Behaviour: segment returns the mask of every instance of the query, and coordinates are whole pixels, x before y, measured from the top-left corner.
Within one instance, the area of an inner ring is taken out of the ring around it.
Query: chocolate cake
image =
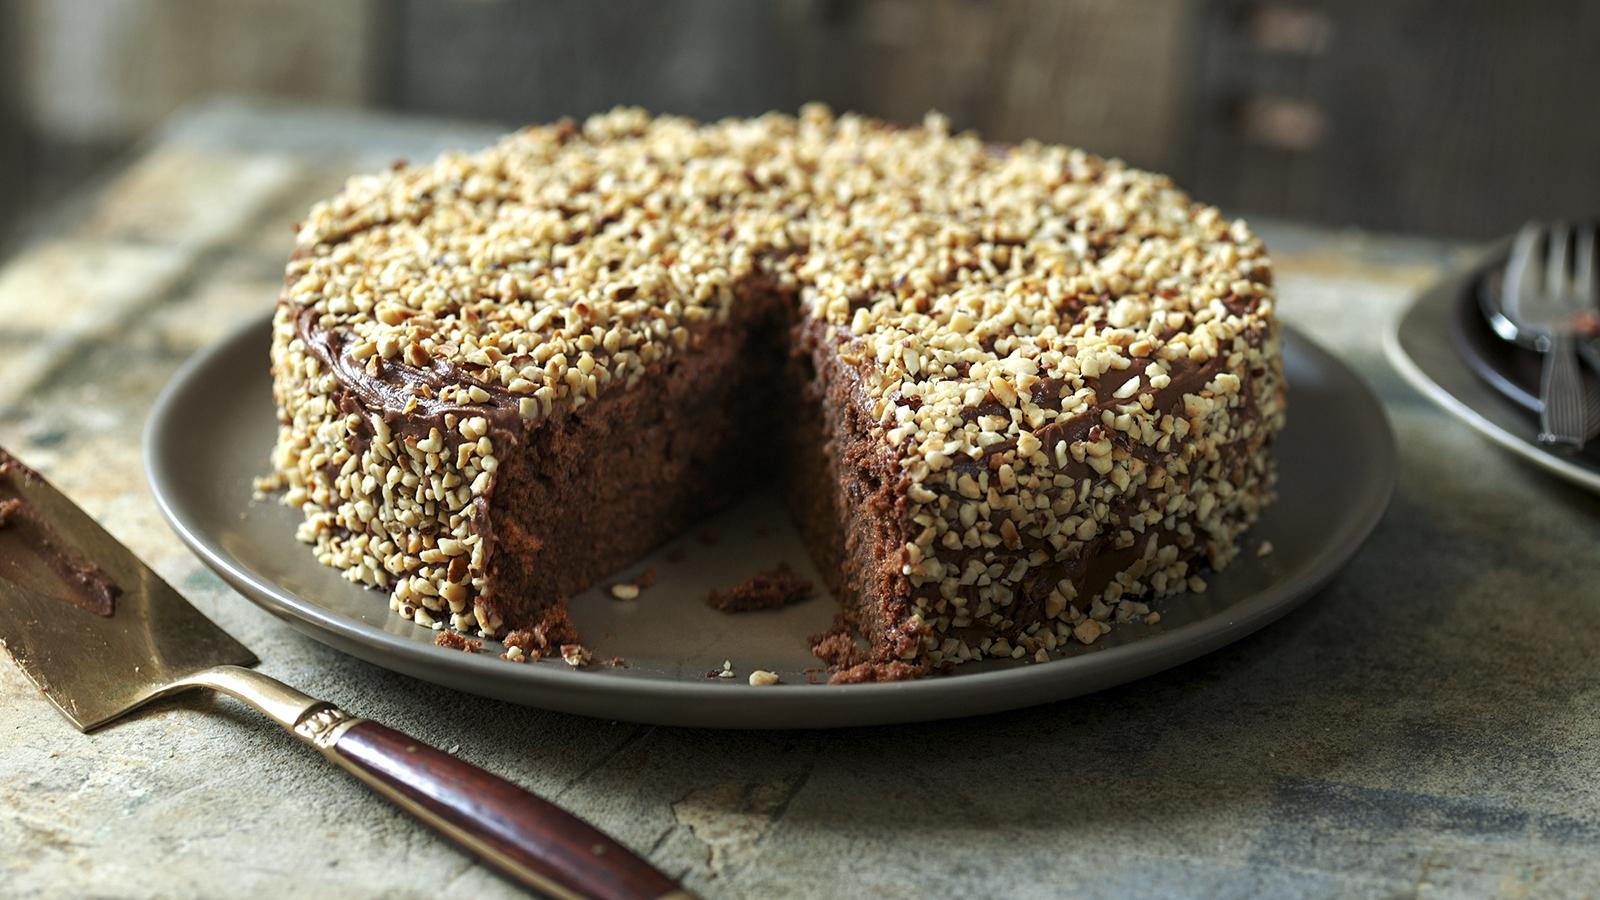
[[[1224,566],[1271,494],[1273,437],[1284,421],[1284,389],[1269,260],[1246,226],[1188,198],[1166,179],[1060,145],[989,145],[933,116],[913,129],[809,107],[800,113],[704,124],[630,110],[520,131],[485,151],[356,178],[302,223],[274,320],[272,371],[281,427],[273,461],[319,560],[391,595],[391,606],[421,623],[491,636],[539,627],[550,646],[577,641],[562,599],[595,584],[757,484],[786,484],[794,517],[850,628],[866,645],[840,680],[911,676],[978,657],[1045,657],[1068,640],[1090,640],[1152,596],[1202,588],[1198,570]]]
[[[808,599],[813,591],[812,583],[797,573],[785,563],[775,568],[759,572],[730,587],[712,590],[706,598],[709,606],[721,612],[733,614],[747,612],[779,609]]]

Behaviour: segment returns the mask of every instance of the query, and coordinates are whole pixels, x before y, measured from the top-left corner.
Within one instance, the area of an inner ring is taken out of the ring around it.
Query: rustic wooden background
[[[810,98],[907,121],[934,107],[995,138],[1061,140],[1171,173],[1198,196],[1237,211],[1388,230],[1482,237],[1509,230],[1526,218],[1591,214],[1600,208],[1600,3],[1565,0],[681,0],[547,0],[0,0],[0,206],[0,233],[60,198],[183,104],[214,94],[257,95],[326,105],[373,107],[516,124],[632,103],[704,117],[794,108]]]

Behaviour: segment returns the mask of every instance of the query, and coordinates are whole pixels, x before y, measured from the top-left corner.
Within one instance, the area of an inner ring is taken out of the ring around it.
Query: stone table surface
[[[1600,879],[1600,502],[1514,460],[1414,393],[1383,358],[1380,334],[1419,289],[1472,255],[1463,245],[1258,222],[1278,265],[1282,315],[1359,370],[1382,398],[1399,438],[1401,471],[1392,507],[1370,541],[1326,591],[1277,624],[1224,650],[1156,677],[1080,699],[1007,714],[933,724],[820,732],[717,732],[591,720],[457,694],[344,656],[296,633],[233,593],[186,551],[160,518],[142,474],[139,436],[153,397],[185,357],[274,302],[294,220],[352,172],[489,141],[492,130],[444,122],[220,103],[180,116],[107,182],[87,187],[0,269],[0,442],[44,472],[213,618],[259,653],[265,671],[309,692],[399,727],[561,802],[708,897],[1252,895],[1590,895]],[[10,662],[0,663],[0,896],[511,896],[515,890],[234,701],[199,695],[159,706],[91,737],[75,732]]]

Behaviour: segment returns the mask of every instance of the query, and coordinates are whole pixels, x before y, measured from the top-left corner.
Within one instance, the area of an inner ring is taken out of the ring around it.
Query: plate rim
[[[1458,395],[1440,382],[1406,348],[1407,339],[1429,341],[1431,333],[1417,324],[1424,316],[1453,313],[1458,293],[1471,283],[1481,263],[1475,263],[1452,273],[1418,295],[1390,324],[1383,334],[1385,355],[1407,383],[1429,400],[1497,445],[1553,475],[1592,491],[1600,492],[1600,473],[1542,449],[1532,442],[1490,419],[1468,400]],[[1442,358],[1453,360],[1461,369],[1456,373],[1477,383],[1481,380],[1458,355],[1453,347],[1443,347]],[[1508,403],[1515,402],[1495,392],[1495,399]],[[1493,391],[1492,387],[1483,385],[1485,391]],[[1438,339],[1448,342],[1448,335]],[[1525,412],[1519,404],[1518,411]]]
[[[242,323],[186,360],[166,383],[150,409],[142,439],[146,479],[163,518],[193,554],[252,603],[318,641],[382,667],[470,693],[587,716],[663,724],[727,728],[828,727],[893,724],[1002,712],[1077,696],[1142,678],[1196,659],[1260,629],[1293,610],[1330,583],[1370,536],[1390,505],[1396,483],[1398,452],[1392,425],[1373,389],[1348,365],[1288,324],[1282,324],[1285,344],[1311,356],[1318,368],[1348,384],[1355,414],[1373,424],[1372,483],[1352,505],[1342,541],[1321,546],[1284,579],[1235,602],[1210,616],[1123,644],[1034,665],[1016,666],[949,677],[847,685],[787,684],[776,690],[728,690],[729,684],[653,678],[593,678],[550,667],[526,666],[511,669],[500,659],[453,651],[354,621],[255,576],[241,562],[208,537],[173,499],[181,494],[172,484],[169,446],[179,435],[183,396],[194,389],[195,377],[241,346],[270,335],[271,309]],[[504,692],[459,686],[475,676],[488,676],[484,688],[513,680],[540,697],[511,698]],[[711,715],[672,713],[668,706],[703,703],[714,710]],[[741,710],[749,712],[749,724],[726,720]],[[642,707],[646,714],[615,715],[615,709]],[[779,714],[792,711],[798,720],[788,725]],[[937,700],[941,709],[929,709],[928,700]]]

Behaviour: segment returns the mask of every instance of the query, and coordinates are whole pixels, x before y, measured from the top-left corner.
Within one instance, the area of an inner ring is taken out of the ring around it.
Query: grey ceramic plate
[[[435,634],[389,612],[385,595],[361,588],[313,561],[309,548],[293,539],[297,514],[271,500],[252,500],[252,480],[263,473],[275,430],[266,369],[268,327],[263,317],[188,362],[158,400],[146,433],[147,470],[157,501],[176,532],[204,561],[245,596],[317,640],[376,664],[461,690],[535,706],[600,717],[664,724],[738,728],[847,726],[927,720],[1001,711],[1077,696],[1155,673],[1226,645],[1280,617],[1334,577],[1379,520],[1391,495],[1395,466],[1394,440],[1378,401],[1349,370],[1306,339],[1289,331],[1284,348],[1291,389],[1290,422],[1280,441],[1280,498],[1248,537],[1244,554],[1202,594],[1160,601],[1160,625],[1119,625],[1109,636],[1048,663],[1014,662],[963,666],[956,674],[911,682],[838,686],[807,684],[805,669],[818,665],[808,652],[806,637],[829,626],[835,607],[825,596],[780,611],[725,615],[704,604],[706,589],[736,582],[754,571],[785,560],[806,573],[812,569],[777,502],[757,497],[618,574],[622,580],[654,567],[658,580],[635,601],[617,602],[599,589],[572,599],[573,617],[597,657],[622,656],[627,667],[572,670],[557,659],[519,665],[500,660],[492,642],[475,656],[434,646]],[[752,688],[745,677],[755,667],[779,672],[784,684]],[[706,678],[730,659],[738,678]],[[1254,550],[1269,539],[1276,552],[1259,558]]]
[[[1600,492],[1600,451],[1593,444],[1585,451],[1568,457],[1546,450],[1537,443],[1537,418],[1527,407],[1536,401],[1518,401],[1495,388],[1483,370],[1509,370],[1510,366],[1479,361],[1477,373],[1462,351],[1473,349],[1460,339],[1463,328],[1488,328],[1476,319],[1477,303],[1472,295],[1482,266],[1474,266],[1446,279],[1420,296],[1396,322],[1387,336],[1386,349],[1391,362],[1416,389],[1500,446],[1555,475],[1587,489]],[[1516,380],[1503,375],[1502,389]],[[1463,322],[1463,311],[1470,319]]]

